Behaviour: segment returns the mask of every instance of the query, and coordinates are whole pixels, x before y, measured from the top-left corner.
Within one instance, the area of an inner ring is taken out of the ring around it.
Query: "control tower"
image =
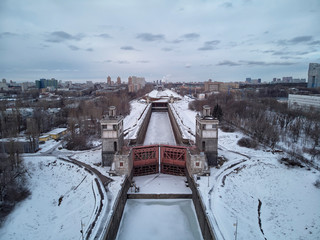
[[[201,152],[204,152],[208,160],[208,164],[209,166],[213,166],[217,165],[217,155],[218,131],[218,127],[219,121],[212,116],[210,107],[206,104],[203,108],[202,114],[196,116],[196,144],[198,148]]]
[[[112,162],[113,162],[114,154],[118,152],[122,148],[124,140],[123,127],[123,121],[124,117],[116,114],[116,107],[110,105],[109,110],[109,114],[102,119],[101,122],[101,127],[102,149],[102,165],[105,166],[111,166]]]

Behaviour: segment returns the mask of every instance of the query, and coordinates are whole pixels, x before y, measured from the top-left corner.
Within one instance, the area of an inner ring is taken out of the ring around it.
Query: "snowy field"
[[[234,239],[235,225],[237,221],[237,239],[320,239],[320,189],[314,186],[315,181],[320,179],[320,172],[309,168],[290,168],[279,163],[278,159],[285,156],[281,153],[273,153],[262,147],[251,149],[240,147],[236,142],[244,136],[241,132],[225,133],[219,130],[218,154],[227,160],[220,169],[211,168],[211,177],[201,177],[198,181],[200,191],[210,220],[215,229],[219,239]],[[77,151],[59,150],[60,142],[48,141],[37,154],[23,154],[27,167],[31,193],[28,198],[17,205],[0,230],[0,239],[81,239],[81,221],[85,232],[93,220],[100,197],[93,176],[78,166],[56,159],[60,157],[66,158],[70,157],[87,164],[106,175],[109,169],[99,166],[101,159],[101,150]],[[137,200],[129,200],[125,212],[118,239],[150,239],[150,236],[159,236],[159,239],[192,239],[202,239],[191,200],[163,200],[159,201]],[[147,178],[145,177],[134,178],[140,190],[147,193],[160,192],[170,189],[176,193],[178,188],[184,193],[191,190],[184,186],[184,180],[172,179],[160,175]],[[193,100],[186,96],[173,104],[181,130],[194,141],[195,117],[197,113],[188,109],[188,103]],[[144,116],[147,104],[142,100],[130,102],[132,112],[123,120],[127,139],[134,135]],[[106,195],[103,211],[108,213],[97,220],[107,222],[108,215],[123,180],[121,177],[113,177],[114,181],[108,187],[110,191]],[[158,95],[158,91],[152,91],[149,96],[167,97],[173,94],[166,90]],[[151,136],[158,140],[159,133],[153,132]],[[166,213],[170,219],[165,219]],[[157,123],[153,130],[158,128]]]
[[[212,224],[215,228],[219,239],[234,239],[235,225],[238,221],[237,234],[237,239],[320,239],[320,190],[314,186],[315,181],[320,178],[320,174],[317,170],[305,168],[289,168],[279,163],[278,159],[286,156],[281,153],[272,153],[269,149],[261,147],[257,150],[241,147],[236,143],[244,136],[241,132],[225,133],[219,130],[218,149],[218,155],[227,159],[221,169],[211,168],[211,174],[210,178],[202,177],[198,181],[203,200],[207,207],[208,215]],[[176,101],[173,105],[181,122],[179,126],[194,135],[195,131],[195,120],[196,112],[188,110],[188,104],[191,99],[185,98],[180,101]]]
[[[202,239],[201,231],[197,219],[192,200],[146,200],[138,199],[140,200],[129,199],[126,204],[118,232],[117,240],[151,240],[149,239],[158,240],[193,240]]]
[[[0,230],[0,239],[12,240],[21,239],[81,239],[81,221],[82,221],[84,233],[88,228],[88,224],[91,223],[99,196],[93,191],[97,191],[94,181],[94,177],[89,174],[83,169],[68,163],[58,160],[54,157],[25,157],[25,162],[28,167],[28,173],[29,187],[32,194],[28,198],[17,205],[14,210],[8,217]]]
[[[219,156],[224,156],[228,161],[219,169],[212,168],[208,186],[208,179],[203,176],[199,182],[201,193],[204,201],[208,207],[209,215],[214,226],[221,239],[232,239],[234,236],[235,228],[234,224],[238,221],[237,235],[238,239],[320,239],[320,190],[314,186],[314,182],[320,178],[319,172],[313,169],[303,168],[290,168],[279,163],[278,159],[283,157],[282,153],[272,153],[263,148],[256,150],[239,147],[236,142],[243,136],[240,132],[230,133],[225,133],[219,130]]]
[[[159,173],[160,174],[155,174],[143,176],[135,177],[133,179],[135,182],[136,186],[140,188],[139,194],[154,194],[163,193],[170,194],[168,193],[185,194],[190,194],[192,193],[189,187],[186,187],[185,184],[186,177],[163,174]],[[134,192],[129,189],[128,193],[130,193],[134,194]]]
[[[152,112],[151,116],[144,141],[144,145],[159,144],[177,145],[176,144],[176,143],[172,128],[170,121],[169,116],[167,112]]]

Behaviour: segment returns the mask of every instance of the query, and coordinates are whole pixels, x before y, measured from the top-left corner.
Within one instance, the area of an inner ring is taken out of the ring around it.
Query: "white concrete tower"
[[[111,166],[112,162],[113,162],[114,154],[121,150],[123,146],[124,139],[123,130],[123,116],[120,115],[116,115],[116,107],[112,106],[110,107],[109,108],[109,115],[104,117],[101,121],[101,127],[102,149],[102,166]]]
[[[205,105],[203,108],[202,114],[196,116],[196,145],[200,151],[205,153],[208,161],[208,165],[211,166],[215,166],[217,163],[217,154],[218,132],[218,126],[219,122],[218,120],[213,118],[211,114],[211,110],[209,106]]]

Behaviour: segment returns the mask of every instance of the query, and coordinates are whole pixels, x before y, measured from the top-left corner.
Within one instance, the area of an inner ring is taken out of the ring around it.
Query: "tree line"
[[[197,100],[190,103],[189,108],[200,111],[203,105],[208,105],[215,109],[221,109],[218,116],[216,111],[214,117],[219,117],[221,121],[233,125],[241,129],[246,133],[258,141],[271,147],[274,148],[281,142],[286,144],[288,148],[297,153],[301,154],[305,152],[309,153],[313,159],[320,156],[319,144],[320,136],[320,113],[313,110],[309,111],[305,111],[293,109],[289,109],[286,103],[280,103],[274,98],[270,98],[262,97],[258,94],[250,92],[249,96],[242,93],[222,93],[210,95],[206,100]],[[300,148],[297,148],[298,144]],[[301,147],[302,145],[306,147]]]

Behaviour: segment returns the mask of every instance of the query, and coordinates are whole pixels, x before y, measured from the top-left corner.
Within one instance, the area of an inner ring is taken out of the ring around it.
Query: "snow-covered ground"
[[[58,160],[54,157],[33,157],[24,157],[28,170],[28,177],[31,194],[28,198],[17,205],[14,210],[8,217],[0,230],[0,239],[12,240],[21,239],[81,239],[81,221],[84,232],[88,229],[89,225],[93,219],[96,208],[100,199],[94,179],[95,178],[83,169],[72,164]]]
[[[281,153],[273,153],[268,149],[251,149],[238,146],[237,141],[245,136],[240,132],[226,133],[219,130],[218,149],[218,155],[229,160],[219,169],[211,168],[211,176],[202,178],[198,181],[200,193],[207,208],[209,218],[217,233],[219,239],[234,239],[236,221],[238,223],[237,230],[237,239],[320,239],[320,190],[314,186],[315,181],[320,178],[319,170],[304,168],[289,168],[279,163],[278,159],[286,156]],[[185,98],[172,104],[176,110],[178,117],[181,121],[180,126],[193,134],[195,133],[195,120],[196,112],[188,110],[188,103],[190,99]]]
[[[238,221],[237,235],[238,239],[316,239],[320,237],[320,190],[314,186],[314,182],[320,178],[319,172],[313,169],[303,168],[291,168],[279,163],[278,159],[283,157],[282,153],[273,153],[262,148],[257,150],[247,149],[237,145],[237,141],[244,136],[240,132],[230,133],[225,133],[219,130],[219,156],[224,156],[228,161],[219,169],[212,168],[208,186],[208,179],[204,176],[198,181],[203,200],[207,206],[210,219],[221,239],[232,239],[234,236],[235,228],[234,224]]]
[[[192,200],[149,200],[141,199],[137,200],[133,199],[128,199],[125,207],[117,238],[119,240],[125,240],[129,239],[136,240],[164,240],[162,239],[171,240],[191,240],[202,239],[201,231],[197,220]]]
[[[109,176],[108,172],[110,168],[111,167],[101,167],[101,149],[97,149],[95,150],[90,150],[79,152],[73,152],[72,156],[71,154],[70,156],[74,159],[87,164],[96,169],[101,173],[106,176],[110,177],[113,181],[110,183],[108,185],[109,202],[107,203],[111,206],[113,206],[115,200],[118,193],[121,188],[121,185],[124,180],[124,176]]]
[[[320,189],[314,186],[315,181],[320,178],[320,174],[317,170],[305,168],[289,168],[279,163],[278,159],[283,157],[282,153],[273,153],[262,147],[256,150],[240,147],[236,142],[244,136],[241,132],[225,133],[219,130],[219,156],[228,159],[220,169],[212,168],[210,177],[202,177],[198,181],[199,189],[206,207],[209,218],[217,233],[219,239],[234,239],[235,225],[237,221],[237,239],[320,239]],[[0,230],[0,239],[81,239],[80,229],[82,220],[84,232],[88,229],[88,225],[92,222],[100,197],[94,180],[94,176],[73,164],[58,160],[58,156],[65,158],[71,157],[81,162],[88,164],[107,176],[108,168],[102,168],[99,164],[101,160],[101,150],[79,151],[70,151],[63,149],[57,149],[61,146],[59,142],[50,141],[41,146],[42,150],[34,154],[23,154],[28,169],[31,194],[29,198],[19,203],[9,216]],[[161,239],[169,239],[173,236],[183,239],[197,239],[199,230],[189,232],[190,226],[198,226],[193,212],[185,209],[193,208],[191,201],[185,206],[186,202],[175,204],[168,202],[148,202],[148,200],[130,200],[131,207],[126,207],[124,221],[121,225],[119,239],[133,239],[138,236],[142,239],[148,239],[155,235],[153,231],[157,231]],[[140,190],[147,193],[154,192],[158,193],[172,188],[174,193],[180,188],[183,193],[189,189],[184,186],[182,180],[167,178],[159,175],[158,179],[154,177],[149,178],[143,177],[135,178],[136,183]],[[195,123],[196,112],[188,110],[188,103],[192,100],[186,96],[172,104],[179,119],[180,128],[194,141]],[[124,119],[124,127],[128,138],[134,135],[146,111],[147,104],[143,101],[131,101],[131,114]],[[99,217],[97,225],[108,220],[112,207],[113,202],[120,188],[123,177],[113,177],[114,181],[108,186],[109,190],[104,201],[103,211],[107,215]],[[160,94],[170,96],[170,92],[165,91]],[[63,196],[60,206],[58,206],[60,196]],[[158,94],[153,90],[150,97]],[[144,238],[144,233],[152,234]],[[165,215],[172,216],[166,220]],[[179,235],[177,231],[184,232]],[[92,235],[96,234],[97,228]]]
[[[144,141],[144,145],[159,144],[163,144],[176,145],[176,143],[172,128],[170,121],[169,116],[167,112],[153,112],[150,119],[146,133]]]
[[[151,98],[167,98],[171,96],[173,96],[175,98],[181,98],[181,96],[175,92],[171,90],[167,89],[166,89],[163,91],[154,90],[152,91],[148,94],[147,95]]]

